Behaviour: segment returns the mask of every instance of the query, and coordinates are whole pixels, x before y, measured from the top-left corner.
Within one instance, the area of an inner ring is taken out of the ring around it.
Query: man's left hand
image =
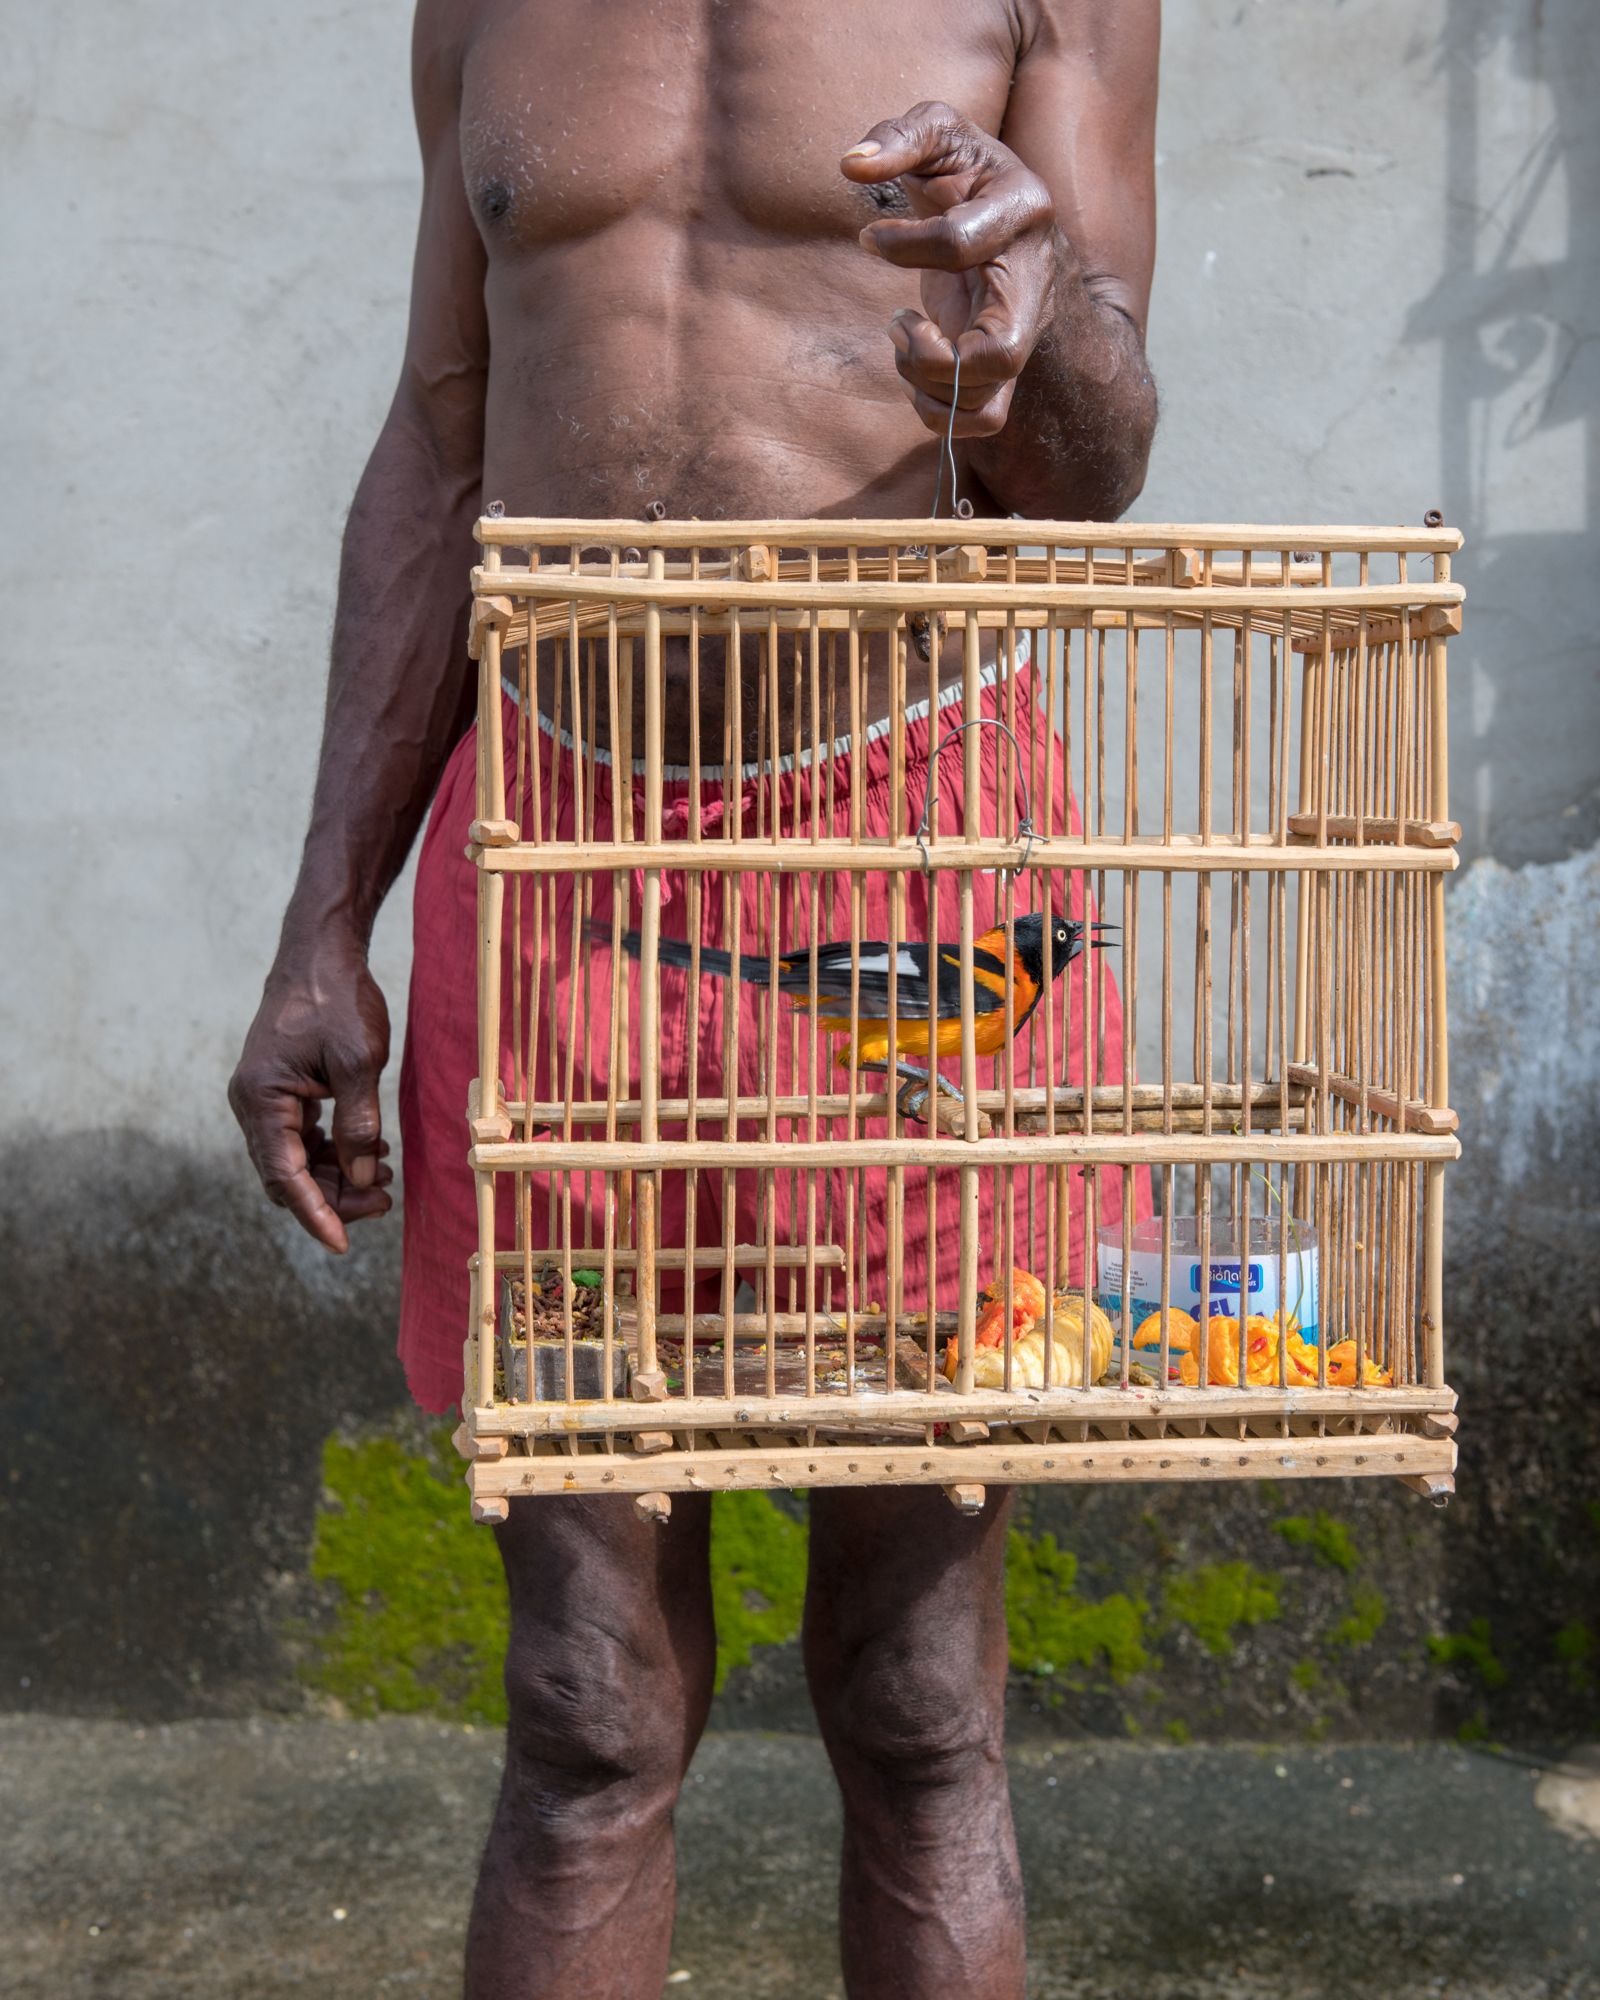
[[[861,230],[862,245],[889,263],[921,271],[922,312],[903,308],[889,323],[900,375],[924,424],[942,435],[949,426],[957,349],[961,358],[954,430],[956,436],[987,437],[1002,430],[1018,380],[1053,312],[1057,256],[1054,204],[1046,185],[1011,150],[946,103],[926,102],[876,126],[841,158],[844,175],[858,183],[901,181],[916,219],[883,218]]]

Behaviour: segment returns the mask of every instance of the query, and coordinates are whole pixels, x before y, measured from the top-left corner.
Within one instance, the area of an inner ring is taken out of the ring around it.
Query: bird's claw
[[[942,1076],[923,1069],[902,1059],[894,1065],[894,1073],[905,1079],[897,1091],[895,1101],[901,1115],[916,1122],[929,1123],[928,1117],[930,1086],[937,1088],[940,1093],[959,1104],[964,1101],[959,1089]],[[888,1073],[888,1065],[876,1062],[860,1065],[864,1069]]]

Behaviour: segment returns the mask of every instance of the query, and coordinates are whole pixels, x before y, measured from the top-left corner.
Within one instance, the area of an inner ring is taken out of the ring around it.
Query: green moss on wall
[[[1316,1561],[1324,1566],[1336,1568],[1348,1574],[1354,1571],[1359,1561],[1359,1553],[1347,1527],[1339,1519],[1318,1508],[1312,1514],[1286,1516],[1272,1523],[1274,1531],[1293,1547],[1308,1550]]]
[[[1480,1617],[1472,1620],[1464,1633],[1433,1635],[1428,1641],[1429,1655],[1436,1663],[1446,1666],[1459,1666],[1469,1669],[1487,1690],[1504,1686],[1508,1678],[1506,1669],[1493,1650],[1489,1619]]]
[[[1120,1592],[1092,1601],[1077,1591],[1078,1559],[1047,1533],[1034,1538],[1014,1528],[1007,1537],[1006,1598],[1011,1665],[1030,1675],[1048,1677],[1074,1667],[1103,1668],[1114,1682],[1123,1682],[1152,1663],[1145,1644],[1146,1601]]]
[[[1579,1692],[1586,1692],[1595,1686],[1595,1667],[1600,1655],[1600,1644],[1593,1629],[1582,1619],[1574,1619],[1557,1631],[1554,1642],[1554,1655],[1563,1667],[1572,1686]]]
[[[506,1713],[501,1671],[509,1627],[502,1570],[492,1533],[470,1519],[458,1459],[443,1428],[420,1451],[393,1436],[326,1443],[323,1458],[324,1503],[317,1517],[310,1564],[312,1576],[329,1588],[331,1622],[305,1638],[304,1680],[315,1691],[360,1717],[385,1712],[429,1712],[463,1721],[502,1723]],[[806,1530],[762,1493],[716,1495],[712,1520],[712,1585],[718,1637],[716,1685],[720,1689],[732,1668],[748,1664],[756,1646],[783,1643],[798,1631],[805,1586]]]
[[[459,1463],[443,1429],[420,1441],[415,1434],[329,1440],[324,1452],[325,1501],[316,1524],[311,1570],[326,1591],[327,1619],[315,1632],[300,1632],[306,1682],[356,1716],[402,1710],[494,1724],[505,1716],[501,1670],[507,1631],[504,1586],[492,1534],[469,1519]],[[1241,1560],[1194,1563],[1170,1537],[1120,1575],[1108,1562],[1106,1581],[1089,1580],[1075,1550],[1023,1525],[1007,1536],[1006,1589],[1011,1664],[1021,1674],[1058,1683],[1045,1702],[1140,1681],[1151,1729],[1166,1729],[1172,1703],[1163,1688],[1162,1637],[1187,1631],[1199,1644],[1174,1670],[1192,1671],[1198,1651],[1227,1663],[1242,1632],[1298,1612],[1308,1570],[1279,1575]],[[792,1641],[801,1627],[807,1567],[807,1525],[788,1502],[755,1491],[715,1497],[711,1533],[712,1596],[717,1626],[716,1687],[767,1647]],[[1347,1703],[1336,1658],[1373,1644],[1390,1611],[1345,1525],[1321,1509],[1272,1519],[1272,1529],[1299,1557],[1329,1573],[1318,1589],[1336,1600],[1310,1658],[1305,1634],[1298,1664],[1280,1666],[1299,1704],[1318,1713]],[[1438,1636],[1429,1649],[1439,1666],[1464,1666],[1485,1691],[1503,1685],[1505,1674],[1481,1619],[1462,1633]],[[1600,1638],[1576,1618],[1553,1639],[1554,1659],[1577,1686],[1600,1682]]]
[[[1172,1622],[1189,1628],[1213,1656],[1226,1657],[1234,1653],[1234,1634],[1238,1629],[1277,1619],[1281,1614],[1280,1579],[1241,1560],[1216,1564],[1205,1564],[1167,1577],[1162,1588],[1165,1615]]]
[[[1386,1621],[1388,1614],[1388,1604],[1382,1592],[1370,1584],[1360,1584],[1352,1592],[1351,1611],[1333,1626],[1328,1635],[1329,1646],[1341,1650],[1356,1650],[1370,1645]]]
[[[719,1493],[713,1500],[711,1547],[713,1601],[717,1633],[716,1689],[720,1692],[731,1669],[749,1664],[756,1646],[782,1644],[798,1635],[803,1610],[807,1564],[806,1526],[780,1510],[764,1492]]]
[[[324,1447],[323,1477],[327,1498],[318,1517],[311,1559],[312,1576],[333,1587],[334,1623],[315,1638],[305,1674],[311,1685],[360,1717],[384,1711],[441,1713],[462,1720],[497,1722],[506,1714],[501,1672],[508,1626],[503,1577],[493,1536],[469,1519],[459,1461],[442,1430],[425,1453],[409,1449],[396,1437],[379,1437],[352,1444],[333,1438]]]

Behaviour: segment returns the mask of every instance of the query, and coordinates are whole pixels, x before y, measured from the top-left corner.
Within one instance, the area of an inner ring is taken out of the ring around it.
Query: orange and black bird
[[[1056,979],[1084,948],[1086,926],[1068,918],[1029,912],[974,939],[972,1007],[978,1056],[994,1056],[1007,1041],[1006,994],[1009,965],[1013,1033],[1021,1029],[1035,1011],[1046,986],[1047,931],[1050,981]],[[848,941],[820,943],[814,952],[818,1026],[837,1035],[850,1037],[849,1001],[854,983],[858,996],[854,1046],[841,1052],[840,1060],[858,1067],[886,1068],[891,1054],[890,945],[874,939],[852,947]],[[952,1056],[961,1053],[962,990],[960,949],[940,944],[934,978],[934,1032],[930,1034],[930,955],[927,943],[905,942],[896,953],[894,1055],[923,1055]],[[811,951],[784,953],[776,961],[776,986],[797,1008],[810,1008],[813,977]],[[773,961],[760,953],[744,953],[738,967],[740,982],[768,988],[773,984]],[[725,951],[702,946],[698,960],[702,975],[726,979],[733,975],[733,956]],[[661,964],[690,968],[691,948],[687,941],[661,938],[657,951]],[[636,959],[640,954],[640,933],[631,930],[622,937],[623,948]],[[1107,942],[1098,934],[1117,927],[1095,923],[1086,927],[1093,948]],[[591,934],[609,942],[609,929],[596,925]],[[896,1066],[915,1077],[908,1064]]]

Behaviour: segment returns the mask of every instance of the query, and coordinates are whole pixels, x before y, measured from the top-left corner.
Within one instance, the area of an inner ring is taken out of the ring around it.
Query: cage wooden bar
[[[1450,529],[1152,526],[965,520],[638,522],[484,518],[470,640],[479,671],[477,820],[479,1076],[467,1107],[478,1210],[460,1438],[478,1516],[501,1519],[516,1496],[622,1493],[659,1516],[676,1490],[936,1483],[969,1508],[992,1482],[1393,1475],[1442,1498],[1456,1462],[1441,1307],[1443,1168],[1459,1151],[1448,1087],[1442,884],[1457,859],[1447,791],[1446,655],[1461,609]]]

